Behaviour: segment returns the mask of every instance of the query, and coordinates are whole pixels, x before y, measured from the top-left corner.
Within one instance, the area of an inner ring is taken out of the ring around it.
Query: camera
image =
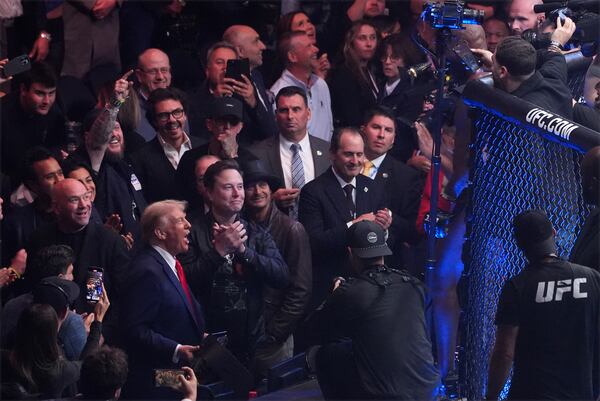
[[[484,18],[484,12],[480,10],[475,10],[466,8],[463,1],[459,0],[445,0],[447,1],[426,4],[423,14],[424,16],[424,20],[429,22],[431,26],[437,29],[445,28],[452,29],[462,29],[463,25],[468,24],[481,24]]]

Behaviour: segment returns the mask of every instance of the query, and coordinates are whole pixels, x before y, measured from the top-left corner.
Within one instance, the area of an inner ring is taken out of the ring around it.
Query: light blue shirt
[[[333,131],[333,123],[330,92],[326,82],[315,74],[311,74],[310,82],[308,88],[305,83],[299,80],[289,72],[286,68],[280,77],[273,85],[270,90],[275,96],[283,87],[294,86],[299,87],[305,90],[308,100],[308,105],[311,111],[311,117],[308,123],[308,130],[310,134],[326,141],[330,142]]]

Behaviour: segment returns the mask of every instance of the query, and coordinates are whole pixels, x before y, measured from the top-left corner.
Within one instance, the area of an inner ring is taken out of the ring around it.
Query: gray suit
[[[94,17],[91,11],[96,1],[92,0],[69,0],[64,2],[63,11],[64,37],[64,59],[61,75],[67,75],[82,78],[93,68],[100,65],[111,63],[120,71],[121,67],[119,48],[119,8],[122,0],[117,0],[117,5],[108,16],[99,20]]]
[[[276,175],[280,180],[283,185],[285,183],[283,169],[280,154],[280,135],[268,138],[250,147],[249,150],[258,158],[264,161],[272,173]],[[329,143],[319,138],[309,135],[312,155],[314,166],[315,178],[325,172],[330,165],[330,161],[328,156],[329,148]]]

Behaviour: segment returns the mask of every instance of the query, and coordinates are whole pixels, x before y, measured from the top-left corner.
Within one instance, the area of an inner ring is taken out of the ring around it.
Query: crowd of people
[[[197,386],[211,379],[193,373],[204,349],[214,344],[214,333],[226,332],[226,349],[248,372],[259,389],[273,366],[306,351],[307,370],[314,370],[326,399],[434,399],[444,379],[453,374],[459,309],[456,291],[462,262],[442,264],[428,289],[423,284],[428,213],[432,202],[457,221],[463,216],[471,124],[465,106],[451,85],[491,74],[495,88],[596,131],[600,130],[600,58],[593,59],[586,74],[583,96],[576,99],[567,85],[567,54],[577,25],[571,18],[549,20],[532,8],[539,0],[468,2],[468,7],[486,12],[482,24],[453,32],[453,40],[463,42],[481,62],[477,72],[452,74],[442,96],[453,106],[436,109],[436,30],[421,17],[426,1],[355,0],[346,2],[252,2],[91,0],[82,2],[9,0],[0,10],[0,26],[7,34],[0,71],[17,55],[28,53],[31,65],[25,72],[1,78],[1,187],[2,249],[0,330],[2,399],[197,399]],[[557,258],[552,225],[543,211],[528,211],[514,218],[515,239],[530,263],[523,273],[507,282],[498,307],[496,346],[491,358],[487,398],[498,399],[514,360],[512,399],[597,399],[600,383],[597,372],[600,275],[598,223],[600,149],[596,147],[587,154],[582,165],[583,194],[594,207],[567,263]],[[439,187],[433,192],[432,133],[437,112],[443,114]],[[558,314],[570,336],[544,335]],[[522,34],[547,32],[548,43],[537,50]],[[157,370],[176,369],[176,380],[160,387]],[[437,259],[445,258],[443,239]],[[570,373],[555,380],[557,371]]]

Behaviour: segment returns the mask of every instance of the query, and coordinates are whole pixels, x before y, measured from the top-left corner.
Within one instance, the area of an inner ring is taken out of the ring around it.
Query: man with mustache
[[[105,105],[104,109],[95,109],[86,116],[83,126],[84,130],[84,144],[70,157],[90,165],[95,174],[96,184],[96,197],[94,203],[103,221],[114,214],[119,214],[119,220],[113,225],[124,234],[132,233],[134,240],[140,239],[139,220],[147,204],[142,191],[141,183],[130,166],[124,159],[125,144],[123,133],[117,118],[120,107],[126,100],[129,95],[131,84],[127,79],[134,71],[130,71],[116,81],[111,101]]]
[[[136,175],[141,182],[145,199],[150,203],[162,200],[178,198],[180,191],[175,181],[176,170],[182,157],[186,152],[199,145],[200,139],[188,135],[185,129],[187,121],[186,105],[183,93],[174,88],[160,88],[153,91],[148,98],[148,104],[147,117],[157,132],[157,136],[145,145],[131,157]]]
[[[241,362],[247,364],[251,361],[255,350],[265,339],[263,292],[266,285],[278,289],[286,288],[290,280],[288,268],[270,234],[265,228],[241,219],[239,215],[244,203],[245,194],[241,171],[234,160],[222,160],[208,167],[204,175],[204,183],[211,206],[210,212],[205,215],[200,213],[190,217],[192,225],[188,252],[180,257],[189,281],[192,292],[197,296],[204,308],[208,332],[228,331],[228,347]]]
[[[264,377],[268,369],[277,363],[292,357],[295,343],[295,330],[309,304],[312,287],[312,267],[309,240],[303,226],[280,211],[274,203],[273,194],[281,185],[280,180],[268,170],[261,159],[244,164],[245,214],[249,221],[266,228],[270,232],[290,271],[290,285],[282,290],[275,290],[266,285],[263,295],[266,302],[265,313],[265,340],[259,345],[255,357],[255,368],[259,377]]]
[[[110,229],[98,224],[90,223],[91,208],[90,193],[80,181],[68,178],[55,184],[52,193],[52,206],[55,217],[55,222],[41,228],[34,232],[27,248],[28,254],[35,255],[42,248],[52,245],[66,245],[72,248],[74,254],[73,273],[73,281],[80,286],[81,295],[74,305],[78,313],[90,312],[94,309],[85,300],[88,269],[91,267],[103,269],[103,282],[111,303],[111,307],[103,325],[103,333],[107,341],[114,343],[116,339],[120,294],[129,257],[122,239]]]

